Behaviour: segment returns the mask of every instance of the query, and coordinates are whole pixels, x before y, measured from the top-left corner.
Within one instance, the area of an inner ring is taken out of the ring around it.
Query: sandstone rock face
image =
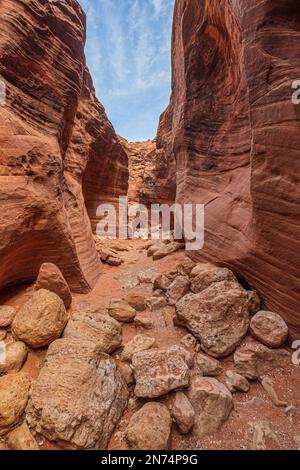
[[[169,447],[169,441],[172,423],[170,414],[166,406],[162,404],[149,402],[145,405],[137,412],[133,415],[126,430],[126,438],[131,448],[138,450],[167,450]]]
[[[0,156],[0,197],[2,204],[0,223],[0,287],[19,281],[34,281],[43,262],[50,262],[58,266],[73,291],[87,293],[99,277],[101,265],[94,246],[89,216],[96,222],[96,207],[103,202],[114,202],[119,194],[126,194],[128,183],[127,156],[106,115],[103,107],[96,99],[91,78],[85,63],[84,51],[85,33],[85,16],[78,2],[74,0],[51,1],[33,0],[18,0],[1,4],[0,35],[0,74],[6,85],[7,95],[6,104],[1,107]]]
[[[15,372],[19,372],[23,365],[26,360],[28,353],[28,349],[23,342],[13,342],[6,345],[5,356],[5,361],[3,364],[0,360],[0,373]]]
[[[300,63],[297,45],[300,39],[300,21],[295,1],[282,0],[279,5],[272,0],[253,2],[246,0],[225,1],[213,0],[177,0],[175,4],[172,57],[173,78],[170,104],[161,119],[156,144],[169,155],[170,171],[177,165],[173,176],[177,183],[177,203],[191,202],[206,204],[205,225],[206,233],[204,251],[190,253],[193,259],[199,261],[205,260],[226,266],[244,278],[261,294],[268,310],[282,313],[295,339],[299,338],[300,266],[299,189],[299,162],[298,155],[300,143],[298,107],[292,102],[292,84],[300,75]]]
[[[195,419],[195,412],[189,400],[183,392],[177,392],[172,407],[171,414],[177,425],[179,429],[182,434],[187,434],[191,430],[194,425]]]
[[[143,204],[147,207],[154,203],[165,204],[173,203],[175,198],[176,186],[175,182],[169,169],[170,165],[168,155],[161,150],[157,148],[155,141],[137,142],[128,142],[124,139],[121,140],[128,157],[129,177],[128,198],[130,204],[138,203]]]
[[[247,340],[236,350],[234,357],[236,372],[250,380],[255,380],[265,375],[275,369],[284,367],[286,363],[290,360],[290,355],[285,349],[271,349],[253,340]]]
[[[55,441],[65,449],[105,449],[113,431],[124,411],[127,404],[128,393],[126,384],[115,364],[106,354],[102,353],[94,343],[69,339],[62,339],[56,341],[49,347],[45,364],[33,388],[26,412],[27,421],[30,427],[51,441]]]
[[[0,377],[0,436],[5,434],[21,419],[28,401],[31,384],[31,379],[27,374],[21,373],[14,373],[16,374],[11,374]]]
[[[16,310],[14,307],[6,306],[0,306],[0,328],[5,328],[11,325],[12,322],[16,314]]]
[[[12,331],[15,337],[24,342],[32,348],[37,349],[47,345],[56,339],[60,337],[66,325],[68,318],[66,310],[63,302],[55,293],[42,289],[33,294],[30,300],[26,302],[18,312],[12,324]]]
[[[105,315],[100,312],[88,313],[80,312],[76,312],[69,321],[64,331],[63,336],[65,338],[71,338],[79,340],[87,340],[96,344],[102,352],[110,354],[120,347],[122,343],[122,329],[119,323],[108,315]]]
[[[133,321],[136,315],[136,310],[131,307],[127,302],[123,300],[115,299],[110,304],[108,312],[111,317],[120,322],[129,323]]]
[[[25,421],[23,424],[12,431],[9,435],[7,439],[7,444],[10,449],[20,451],[35,451],[40,449],[35,439],[32,435]]]
[[[289,331],[287,326],[285,322],[280,315],[272,312],[264,311],[259,311],[252,319],[250,325],[250,331],[255,338],[267,346],[273,348],[277,348],[283,345],[287,340]]]
[[[195,431],[199,437],[211,434],[219,430],[224,422],[228,419],[233,407],[233,399],[231,394],[226,387],[215,379],[211,378],[194,377],[191,382],[191,385],[188,392],[188,396],[194,408],[196,417],[195,424]]]
[[[132,363],[136,382],[135,393],[136,397],[151,398],[155,398],[166,394],[173,390],[189,387],[189,370],[192,364],[192,355],[186,350],[178,346],[174,346],[169,348],[156,349],[135,354],[132,359]]]
[[[62,274],[58,267],[50,263],[44,263],[41,267],[39,273],[35,286],[36,290],[44,289],[53,292],[59,296],[63,301],[65,305],[66,309],[68,309],[72,302],[72,298],[71,293],[69,287]]]
[[[247,292],[233,284],[229,282],[224,281],[215,284],[198,294],[189,294],[182,299],[176,306],[176,314],[178,318],[192,333],[200,341],[201,347],[206,353],[214,357],[223,357],[231,354],[240,343],[246,334],[249,326],[249,304]]]

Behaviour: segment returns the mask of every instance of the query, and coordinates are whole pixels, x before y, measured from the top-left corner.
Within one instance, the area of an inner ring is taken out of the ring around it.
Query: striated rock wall
[[[128,142],[124,139],[121,140],[128,157],[129,182],[128,189],[128,198],[129,204],[138,203],[148,206],[151,204],[172,204],[175,200],[176,190],[176,186],[174,178],[175,170],[175,163],[173,166],[173,173],[170,169],[169,154],[162,149],[158,147],[156,141],[151,140],[144,142]]]
[[[204,251],[190,254],[196,260],[206,259],[230,267],[260,292],[267,307],[283,315],[288,322],[293,335],[299,338],[300,330],[299,304],[300,300],[300,190],[299,129],[300,107],[292,103],[292,82],[300,78],[300,12],[297,0],[176,0],[174,18],[172,59],[173,65],[172,95],[169,107],[161,119],[158,135],[171,162],[176,161],[177,202],[206,203],[206,238]]]
[[[7,91],[6,105],[1,106],[0,131],[0,287],[20,281],[27,281],[35,278],[43,261],[57,264],[74,291],[86,292],[95,284],[100,272],[100,266],[93,239],[90,220],[95,216],[97,206],[109,198],[113,200],[118,193],[126,194],[128,182],[127,158],[101,104],[96,100],[91,78],[85,64],[84,50],[85,36],[85,15],[76,0],[0,0],[0,74],[6,85]]]

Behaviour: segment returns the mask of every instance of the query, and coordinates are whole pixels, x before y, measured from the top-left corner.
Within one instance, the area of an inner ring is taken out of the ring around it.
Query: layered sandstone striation
[[[100,272],[100,265],[93,241],[90,219],[95,223],[96,208],[101,202],[115,201],[119,193],[127,192],[127,157],[100,103],[96,99],[90,75],[85,63],[84,49],[85,37],[85,15],[76,0],[15,0],[5,0],[0,2],[0,78],[6,83],[7,96],[5,105],[1,106],[0,131],[0,201],[1,205],[0,226],[0,287],[20,281],[30,281],[35,279],[43,262],[53,263],[59,267],[73,291],[86,292],[95,284]]]
[[[283,315],[289,324],[293,336],[299,336],[300,267],[299,180],[300,170],[299,157],[300,138],[299,129],[300,107],[292,103],[292,82],[300,78],[300,58],[299,54],[300,20],[297,2],[290,0],[275,1],[223,0],[177,0],[175,5],[172,60],[173,66],[172,95],[169,107],[161,118],[158,140],[168,154],[170,162],[176,161],[177,202],[205,203],[206,209],[206,237],[204,251],[190,254],[196,260],[205,259],[231,268],[237,274],[243,277],[261,294],[268,309]]]

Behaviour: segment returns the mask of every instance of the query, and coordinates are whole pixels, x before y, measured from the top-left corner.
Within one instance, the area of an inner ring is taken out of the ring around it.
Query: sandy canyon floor
[[[193,432],[184,436],[179,433],[175,424],[173,425],[170,448],[175,450],[192,449],[206,450],[211,449],[235,449],[239,450],[259,448],[264,449],[297,449],[300,444],[300,413],[286,413],[285,408],[276,408],[259,382],[251,382],[251,390],[247,393],[234,393],[234,409],[221,431],[211,436],[199,439]],[[124,263],[118,267],[104,266],[104,271],[93,291],[87,295],[73,295],[72,310],[83,309],[88,306],[94,310],[107,308],[112,298],[122,298],[130,293],[139,294],[147,298],[152,296],[152,283],[138,283],[138,276],[141,272],[153,275],[172,271],[185,257],[184,250],[156,262],[147,256],[147,251],[143,248],[144,242],[136,242],[124,242],[125,248],[130,249],[121,253]],[[157,347],[166,347],[178,344],[187,333],[185,328],[174,326],[173,320],[175,309],[169,306],[156,311],[146,313],[152,317],[154,328],[146,331],[132,323],[123,325],[123,345],[134,338],[139,332],[155,338]],[[291,361],[291,365],[284,370],[278,368],[270,374],[274,382],[275,389],[280,399],[300,409],[300,380],[299,367],[293,366]],[[136,399],[131,386],[129,406],[111,439],[108,449],[121,450],[128,448],[124,434],[130,418],[147,400]],[[2,294],[1,303],[19,307],[32,295],[33,286],[23,287]],[[45,357],[46,348],[35,352],[30,352],[22,371],[28,372],[33,379],[37,378]],[[223,372],[218,379],[225,383],[225,371],[234,368],[233,356],[222,359]],[[43,439],[39,441],[40,449],[60,449]],[[174,396],[173,392],[157,400],[169,406]],[[116,361],[120,361],[120,350],[112,355]],[[7,340],[11,339],[9,334]]]

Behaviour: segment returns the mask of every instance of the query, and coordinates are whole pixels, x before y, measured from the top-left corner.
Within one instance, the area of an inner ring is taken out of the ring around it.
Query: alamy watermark
[[[293,365],[299,366],[300,364],[300,340],[296,340],[298,341],[294,341],[292,345],[292,350],[293,348],[294,352],[292,355],[292,361]]]
[[[97,236],[101,239],[119,239],[123,240],[132,239],[139,239],[166,240],[170,239],[172,234],[176,240],[186,239],[186,249],[191,251],[196,250],[201,250],[204,245],[204,204],[175,204],[171,206],[164,204],[152,204],[150,208],[138,203],[129,205],[127,196],[121,196],[119,199],[118,210],[113,204],[103,204],[98,207],[96,215],[100,218],[96,231]]]
[[[0,106],[5,105],[6,101],[6,85],[4,81],[0,79]]]
[[[300,80],[295,80],[292,84],[292,89],[295,90],[292,95],[292,103],[295,105],[299,105],[300,103]]]

